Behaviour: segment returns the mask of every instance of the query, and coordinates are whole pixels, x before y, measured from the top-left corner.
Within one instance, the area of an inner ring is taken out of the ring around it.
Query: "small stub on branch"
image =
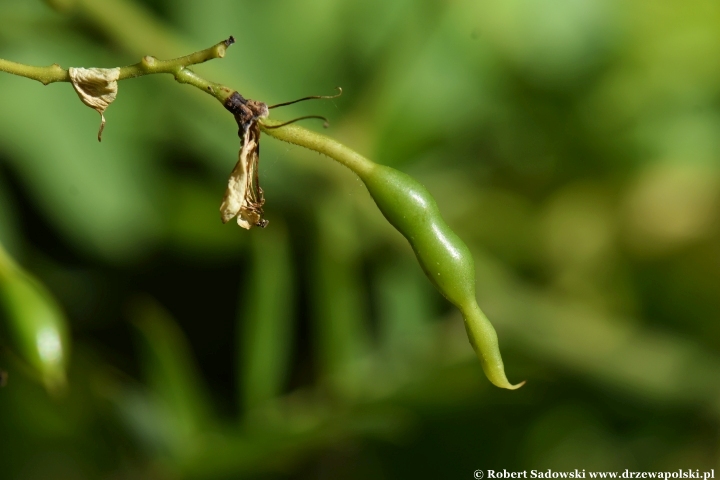
[[[97,111],[101,116],[101,124],[98,133],[98,141],[101,141],[105,123],[104,112],[107,108],[116,98],[118,87],[117,83],[120,73],[120,68],[107,69],[97,68],[75,68],[71,67],[68,72],[74,89],[83,103]]]

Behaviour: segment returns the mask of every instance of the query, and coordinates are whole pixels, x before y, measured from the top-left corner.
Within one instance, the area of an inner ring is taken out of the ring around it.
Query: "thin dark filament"
[[[268,107],[268,109],[272,109],[278,107],[285,106],[297,103],[302,101],[314,99],[332,99],[337,98],[342,95],[342,87],[336,87],[339,92],[338,94],[330,96],[310,96],[306,97],[296,100],[288,102],[278,104]]]
[[[264,128],[269,129],[274,129],[282,127],[296,122],[301,120],[308,119],[320,119],[324,121],[323,127],[326,128],[329,126],[329,122],[325,117],[316,115],[307,116],[299,117],[281,124],[277,125],[270,126],[264,125]]]

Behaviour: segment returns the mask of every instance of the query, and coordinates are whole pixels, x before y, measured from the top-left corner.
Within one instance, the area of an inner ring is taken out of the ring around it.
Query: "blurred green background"
[[[53,0],[1,0],[0,5],[0,58],[36,65],[116,67],[137,62],[144,55],[171,58],[210,46],[232,34],[238,41],[225,58],[195,67],[198,73],[269,104],[345,89],[341,99],[304,103],[272,112],[275,119],[321,113],[332,121],[328,134],[376,161],[414,175],[435,195],[446,219],[476,255],[479,303],[497,328],[510,382],[529,381],[512,393],[491,387],[470,347],[460,317],[424,277],[404,239],[386,223],[357,177],[328,158],[264,137],[260,166],[269,228],[249,232],[220,222],[218,208],[239,147],[235,122],[212,97],[162,75],[122,81],[100,145],[96,140],[99,116],[80,102],[68,83],[47,86],[0,72],[0,243],[51,291],[68,317],[73,341],[67,393],[48,394],[2,338],[0,369],[8,372],[8,385],[0,390],[0,479],[471,478],[474,469],[635,470],[720,469],[720,3],[710,0],[675,2],[640,0],[301,0]]]

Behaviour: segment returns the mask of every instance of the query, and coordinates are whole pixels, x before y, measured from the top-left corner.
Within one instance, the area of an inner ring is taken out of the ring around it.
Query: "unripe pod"
[[[507,380],[495,330],[478,306],[475,297],[475,271],[472,256],[468,248],[443,220],[435,201],[425,187],[408,175],[386,166],[378,165],[341,144],[325,136],[291,125],[280,127],[280,123],[266,119],[261,125],[264,131],[275,138],[311,149],[329,156],[349,168],[361,178],[384,216],[410,243],[423,270],[439,291],[461,311],[470,341],[480,360],[485,373],[492,383],[501,388],[516,389],[525,383],[513,385]]]
[[[35,279],[15,266],[0,247],[0,300],[5,328],[9,335],[12,348],[40,377],[46,388],[52,392],[57,392],[66,385],[66,367],[69,351],[69,342],[65,318],[49,292]]]
[[[409,241],[424,272],[441,293],[462,312],[470,341],[480,360],[487,377],[498,387],[512,389],[519,388],[523,383],[513,385],[507,380],[495,330],[477,304],[475,297],[475,271],[473,258],[468,248],[443,220],[435,201],[426,188],[410,176],[387,166],[376,165],[358,173],[379,208],[388,221]]]

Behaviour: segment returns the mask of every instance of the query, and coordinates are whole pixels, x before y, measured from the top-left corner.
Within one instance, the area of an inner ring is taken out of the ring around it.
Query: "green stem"
[[[172,74],[178,82],[191,85],[215,97],[223,104],[234,91],[226,86],[206,80],[198,75],[187,67],[214,59],[224,57],[228,47],[236,41],[231,37],[209,48],[181,57],[170,60],[159,60],[150,56],[146,56],[137,64],[121,67],[119,81],[146,75],[163,73]],[[0,70],[12,74],[38,81],[46,85],[57,82],[71,82],[68,71],[56,64],[45,67],[30,66],[6,60],[0,58]]]
[[[153,57],[149,56],[144,57],[139,63],[121,68],[120,79],[132,78],[148,74],[159,73],[174,73],[177,69],[205,62],[217,58],[223,58],[229,46],[235,42],[234,37],[229,38],[207,49],[196,52],[185,56],[170,60],[158,60]]]
[[[321,134],[316,133],[296,125],[288,125],[281,128],[268,128],[283,123],[275,120],[264,119],[260,124],[261,128],[264,133],[277,139],[313,150],[326,155],[347,167],[359,175],[370,173],[376,166],[376,164],[349,148],[333,139]]]
[[[150,13],[147,8],[135,1],[121,0],[56,0],[72,4],[78,16],[97,28],[110,38],[113,42],[129,52],[135,52],[140,55],[146,51],[148,45],[152,45],[155,53],[167,57],[178,51],[189,51],[187,44],[177,37],[172,30]]]
[[[69,82],[70,78],[67,70],[63,69],[57,64],[55,64],[45,67],[30,66],[14,62],[8,60],[0,59],[0,70],[5,72],[39,81],[45,85],[56,82]]]

